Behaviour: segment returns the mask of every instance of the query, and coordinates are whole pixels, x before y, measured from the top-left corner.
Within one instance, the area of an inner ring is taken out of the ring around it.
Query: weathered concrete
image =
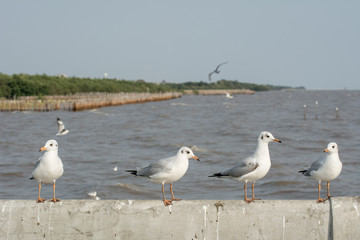
[[[174,202],[174,206],[164,207],[161,200],[99,200],[64,200],[59,203],[46,202],[42,204],[36,204],[34,200],[0,200],[0,239],[160,239],[299,239],[338,239],[360,239],[360,222],[359,209],[360,197],[343,197],[339,198],[333,198],[325,203],[318,204],[313,200],[260,200],[247,205],[243,200],[199,200]]]

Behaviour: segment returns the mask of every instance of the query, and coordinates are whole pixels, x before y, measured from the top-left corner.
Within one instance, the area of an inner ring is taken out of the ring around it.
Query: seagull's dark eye
[[[53,144],[50,144],[50,146],[53,146]]]
[[[334,144],[332,147],[333,148],[335,148]]]
[[[267,138],[269,138],[269,135],[266,135]]]
[[[189,154],[191,152],[187,151],[186,153]]]
[[[261,140],[262,139],[265,137],[261,136]]]

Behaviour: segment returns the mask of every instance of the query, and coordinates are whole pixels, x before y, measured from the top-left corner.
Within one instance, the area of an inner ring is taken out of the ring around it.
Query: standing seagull
[[[211,78],[212,74],[216,73],[219,74],[220,73],[219,68],[221,65],[228,63],[229,62],[226,62],[219,64],[216,68],[215,70],[208,74],[209,81],[211,81]]]
[[[329,185],[330,181],[334,180],[340,175],[342,168],[342,163],[340,160],[338,152],[338,145],[334,142],[330,142],[324,152],[328,153],[325,156],[313,162],[309,168],[304,170],[298,171],[305,176],[311,176],[318,181],[318,196],[317,203],[324,202],[332,196],[330,196]],[[321,186],[321,181],[327,181],[327,196],[325,200],[320,197]]]
[[[58,144],[56,140],[48,140],[45,145],[45,146],[40,149],[40,151],[45,151],[42,157],[40,157],[34,168],[31,179],[36,179],[39,184],[39,189],[37,203],[46,201],[40,197],[41,188],[41,184],[47,184],[53,182],[53,197],[50,201],[55,202],[61,201],[55,198],[55,183],[56,179],[57,179],[63,175],[63,165],[61,160],[58,155]]]
[[[281,141],[273,137],[272,133],[265,131],[260,133],[258,140],[258,144],[254,153],[250,156],[246,158],[239,163],[234,167],[219,173],[216,173],[208,177],[224,177],[231,178],[237,181],[241,182],[245,182],[244,187],[245,202],[249,203],[255,200],[260,200],[255,198],[254,193],[254,187],[255,181],[260,179],[264,177],[268,172],[271,166],[270,156],[269,151],[268,144],[273,141],[281,143]],[[247,198],[247,183],[248,181],[252,182],[252,199]]]
[[[147,166],[142,168],[137,168],[137,170],[126,170],[135,176],[140,176],[149,178],[152,182],[157,183],[161,183],[162,185],[163,201],[165,206],[172,205],[172,201],[179,201],[182,199],[175,199],[173,193],[172,184],[184,176],[188,168],[189,164],[189,159],[193,158],[199,161],[199,158],[195,156],[190,148],[186,147],[181,147],[176,155],[168,158],[162,159]],[[164,184],[170,184],[171,200],[166,200],[164,190]]]
[[[58,136],[66,135],[69,131],[68,129],[65,129],[65,125],[64,124],[60,119],[58,116],[57,120],[58,128],[58,133],[55,135]]]

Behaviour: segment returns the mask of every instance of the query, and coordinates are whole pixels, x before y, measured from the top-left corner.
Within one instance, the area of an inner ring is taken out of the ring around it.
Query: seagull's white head
[[[40,148],[40,152],[42,151],[46,151],[44,150],[49,151],[56,150],[57,152],[58,148],[58,144],[56,140],[50,139],[52,140],[48,140],[45,145],[44,147]]]
[[[275,138],[270,132],[264,131],[262,132],[261,132],[258,138],[259,143],[260,142],[267,143],[274,141],[281,143],[281,141],[280,140]]]
[[[334,142],[330,142],[327,146],[326,150],[325,148],[324,151],[324,152],[333,153],[338,152],[338,145]]]
[[[195,156],[190,148],[186,147],[181,147],[178,152],[177,155],[180,156],[184,156],[188,159],[192,158],[198,161],[200,161],[198,157]]]

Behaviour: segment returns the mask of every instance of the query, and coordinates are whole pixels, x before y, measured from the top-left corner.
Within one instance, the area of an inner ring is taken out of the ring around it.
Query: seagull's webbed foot
[[[181,201],[183,199],[172,198],[172,201]]]
[[[328,199],[318,198],[317,201],[317,203],[324,202]]]
[[[245,202],[249,204],[250,203],[254,201],[254,199],[246,198],[245,197]]]
[[[327,198],[324,200],[326,200],[332,197],[331,195],[327,195]]]
[[[36,203],[44,203],[46,200],[47,199],[39,198],[36,200]]]
[[[52,199],[48,201],[52,202],[57,203],[55,202],[60,202],[61,200],[56,198],[52,198]]]
[[[165,206],[172,205],[172,200],[164,200],[164,204]]]
[[[255,200],[262,200],[259,198],[252,197],[253,202]]]

